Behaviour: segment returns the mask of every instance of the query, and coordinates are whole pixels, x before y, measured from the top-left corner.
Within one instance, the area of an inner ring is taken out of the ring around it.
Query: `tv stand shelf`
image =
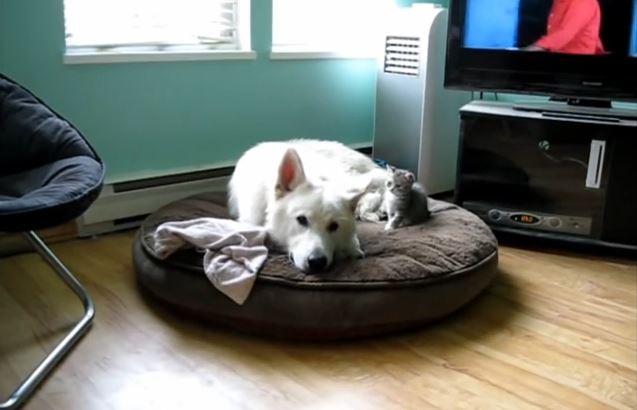
[[[522,108],[510,103],[494,101],[474,101],[461,108],[460,144],[455,202],[480,216],[496,231],[518,232],[525,235],[637,251],[637,219],[633,214],[637,206],[637,189],[633,181],[637,172],[637,119],[621,109],[572,107],[553,103],[536,104]]]
[[[613,107],[608,108],[600,107],[594,107],[582,105],[572,105],[562,102],[546,101],[548,102],[528,103],[515,103],[511,105],[514,110],[522,111],[537,112],[557,115],[562,114],[576,116],[583,118],[589,117],[598,119],[605,118],[613,120],[618,119],[632,120],[637,121],[637,109],[633,110]]]

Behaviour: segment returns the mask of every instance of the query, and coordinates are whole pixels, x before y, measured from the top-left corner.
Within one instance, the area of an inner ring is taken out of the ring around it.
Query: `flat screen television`
[[[450,0],[445,79],[445,87],[468,90],[495,91],[544,95],[576,100],[599,100],[637,101],[637,0]]]

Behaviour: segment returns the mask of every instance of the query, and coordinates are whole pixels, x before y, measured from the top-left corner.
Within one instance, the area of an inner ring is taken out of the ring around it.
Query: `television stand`
[[[610,122],[615,122],[623,120],[637,120],[637,110],[611,107],[610,101],[594,101],[598,105],[592,104],[586,104],[592,100],[565,99],[560,101],[552,99],[548,101],[517,103],[513,103],[513,110],[540,113],[544,116],[553,117],[579,118]]]
[[[564,97],[553,96],[549,98],[549,101],[566,103],[567,105],[575,107],[582,107],[601,108],[612,109],[612,101],[610,100],[583,99],[578,98]]]
[[[637,205],[637,191],[634,187],[634,177],[637,173],[637,119],[625,119],[614,109],[571,107],[558,103],[559,109],[552,109],[555,103],[536,104],[532,109],[515,109],[511,103],[495,101],[474,101],[461,108],[460,147],[456,187],[454,201],[477,214],[496,231],[532,236],[541,240],[552,239],[637,252],[637,219],[633,216]]]

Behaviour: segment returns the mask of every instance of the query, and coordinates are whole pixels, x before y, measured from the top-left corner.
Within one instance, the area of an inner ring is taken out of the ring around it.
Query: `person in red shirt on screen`
[[[597,0],[554,0],[547,23],[547,33],[533,44],[524,49],[531,51],[544,51],[574,54],[603,54],[605,51],[600,37],[601,15],[599,4]]]

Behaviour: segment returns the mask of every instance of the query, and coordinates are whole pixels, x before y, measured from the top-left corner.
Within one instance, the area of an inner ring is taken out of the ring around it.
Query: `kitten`
[[[415,182],[415,175],[409,171],[388,166],[387,168],[391,177],[386,184],[387,189],[385,193],[384,204],[388,219],[385,230],[395,229],[404,226],[417,224],[428,219],[430,215],[427,196],[425,189],[419,183]]]

